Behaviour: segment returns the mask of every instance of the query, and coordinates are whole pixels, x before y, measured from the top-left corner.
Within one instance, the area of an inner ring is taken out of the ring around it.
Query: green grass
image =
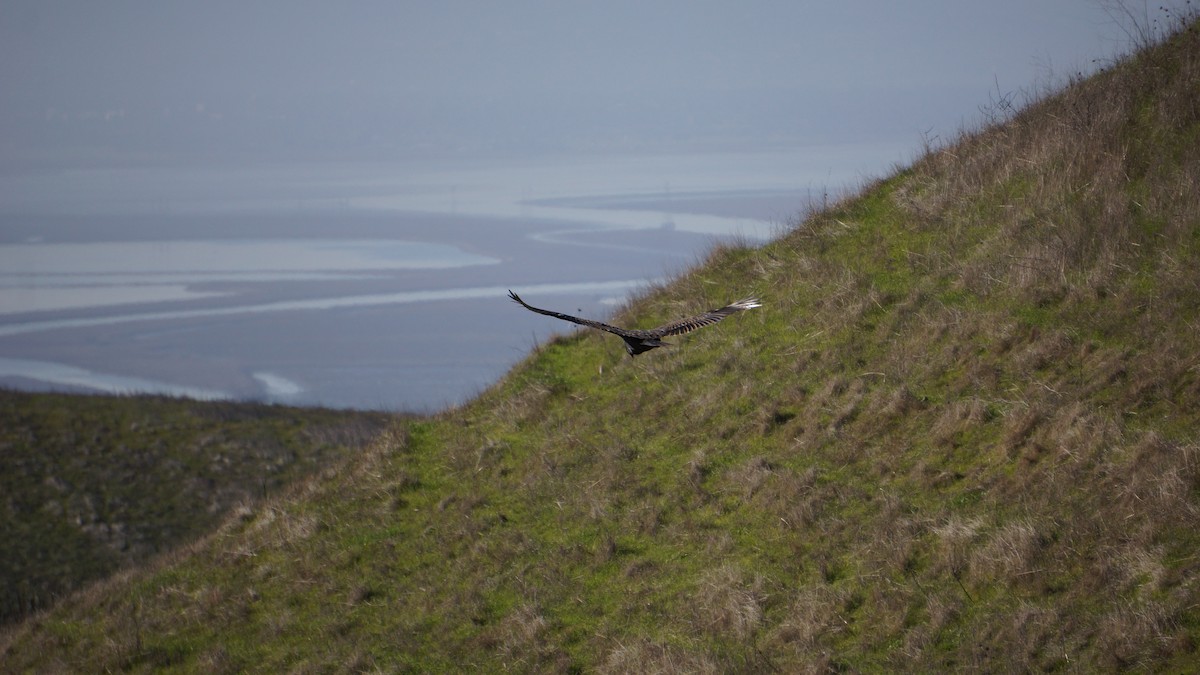
[[[765,305],[633,360],[610,334],[575,332],[542,345],[479,399],[438,416],[397,421],[357,458],[276,496],[237,510],[215,532],[165,557],[99,584],[0,637],[0,657],[13,671],[129,670],[133,671],[502,670],[572,672],[1159,670],[1185,672],[1200,658],[1200,373],[1200,145],[1179,143],[1196,134],[1200,41],[1193,27],[1019,112],[1006,123],[970,133],[760,248],[729,247],[623,310],[616,323],[648,326],[754,293]]]

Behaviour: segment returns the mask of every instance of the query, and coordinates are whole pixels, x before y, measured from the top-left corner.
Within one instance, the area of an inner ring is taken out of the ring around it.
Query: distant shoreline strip
[[[165,321],[259,313],[324,310],[382,305],[475,299],[494,297],[499,301],[506,298],[508,286],[486,286],[480,287],[415,291],[274,302],[239,306],[122,314],[96,317],[55,319],[17,323],[0,326],[0,337],[36,332],[95,327],[141,321]],[[636,279],[599,282],[519,285],[521,292],[532,294],[562,294],[584,292],[622,292],[655,284],[658,279]]]

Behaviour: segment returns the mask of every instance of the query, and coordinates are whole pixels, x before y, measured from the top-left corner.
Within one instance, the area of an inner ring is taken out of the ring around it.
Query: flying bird
[[[688,318],[678,320],[650,330],[626,329],[595,321],[572,316],[531,306],[523,301],[517,294],[509,289],[509,297],[530,311],[601,330],[618,335],[625,341],[625,346],[631,357],[658,347],[671,344],[663,341],[663,337],[685,334],[699,328],[714,324],[734,313],[762,306],[757,298],[747,298],[718,309],[713,310]]]

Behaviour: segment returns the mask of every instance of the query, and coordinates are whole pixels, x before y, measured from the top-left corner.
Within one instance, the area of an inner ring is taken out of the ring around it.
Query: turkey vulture
[[[510,290],[509,297],[527,309],[537,313],[616,334],[624,340],[626,348],[631,357],[646,351],[670,344],[661,340],[663,337],[683,334],[718,322],[733,313],[762,306],[756,298],[747,298],[718,309],[711,310],[702,314],[680,320],[649,330],[625,329],[600,322],[576,317],[534,307],[524,302],[517,294]]]

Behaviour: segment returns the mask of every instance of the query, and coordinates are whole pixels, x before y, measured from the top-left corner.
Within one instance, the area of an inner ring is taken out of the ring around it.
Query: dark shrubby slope
[[[150,396],[120,397],[22,393],[0,390],[0,494],[5,495],[0,514],[0,621],[10,621],[51,604],[56,597],[126,565],[138,563],[213,529],[236,505],[277,491],[289,482],[342,461],[382,429],[389,418],[380,414],[339,412],[242,403],[209,403]]]

